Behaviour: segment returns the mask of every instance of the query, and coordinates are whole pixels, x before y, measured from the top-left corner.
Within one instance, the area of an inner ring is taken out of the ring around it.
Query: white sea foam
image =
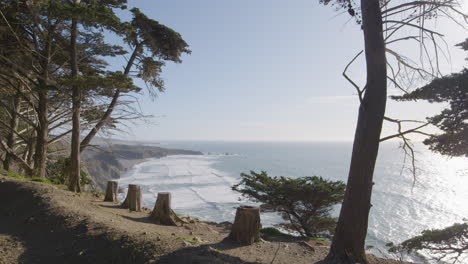
[[[232,221],[235,212],[235,208],[239,203],[239,194],[231,190],[231,186],[236,182],[236,179],[226,173],[213,168],[212,166],[220,156],[216,155],[177,155],[165,157],[160,159],[150,159],[142,163],[136,165],[125,175],[119,181],[120,186],[124,187],[124,192],[119,195],[119,199],[123,200],[127,190],[125,187],[129,184],[137,184],[142,186],[143,196],[143,206],[150,208],[154,206],[156,196],[158,192],[171,192],[172,198],[172,207],[177,211],[181,213],[186,213],[205,220],[216,221],[220,222],[229,220]]]

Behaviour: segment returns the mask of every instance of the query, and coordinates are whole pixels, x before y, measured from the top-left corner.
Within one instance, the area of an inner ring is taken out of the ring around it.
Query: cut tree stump
[[[153,219],[158,223],[164,225],[168,225],[177,226],[177,222],[182,224],[186,222],[179,218],[171,208],[171,193],[167,192],[158,192],[156,203],[154,208],[149,217]]]
[[[260,218],[260,208],[251,206],[241,206],[237,208],[234,224],[232,226],[230,234],[227,238],[238,242],[243,243],[250,245],[254,243],[260,241],[260,233],[259,231],[261,227]]]
[[[127,195],[123,203],[122,204],[122,208],[127,208],[131,211],[141,211],[141,202],[142,198],[141,187],[138,185],[133,184],[129,184],[128,189]]]
[[[116,181],[108,181],[104,201],[117,202],[117,198],[118,184]]]

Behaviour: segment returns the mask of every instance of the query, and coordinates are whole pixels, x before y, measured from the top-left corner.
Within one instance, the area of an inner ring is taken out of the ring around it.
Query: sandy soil
[[[103,201],[101,194],[84,193],[79,195],[46,184],[21,181],[0,176],[0,263],[181,263],[285,263],[290,264],[315,263],[324,258],[328,250],[328,243],[324,242],[290,238],[275,238],[263,237],[262,241],[246,247],[223,239],[229,234],[230,224],[226,223],[222,224],[207,223],[188,218],[189,223],[179,227],[162,226],[154,223],[148,218],[150,210],[146,209],[137,213],[122,209],[116,204]],[[370,262],[394,264],[402,262],[380,259],[370,256]]]

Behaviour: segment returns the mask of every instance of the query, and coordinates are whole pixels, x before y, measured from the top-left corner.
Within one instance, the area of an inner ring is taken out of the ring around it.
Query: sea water
[[[143,190],[143,206],[153,208],[158,192],[172,192],[172,206],[176,212],[193,216],[203,220],[217,222],[234,221],[235,208],[241,204],[253,204],[232,190],[231,186],[239,182],[240,174],[252,171],[265,171],[272,176],[287,176],[291,178],[316,175],[332,180],[341,180],[346,182],[351,157],[352,143],[332,142],[200,142],[180,141],[151,144],[169,148],[177,148],[202,151],[205,155],[182,155],[170,156],[159,159],[151,159],[136,165],[120,179],[120,185],[125,186],[130,183],[141,185]],[[400,242],[420,233],[424,229],[445,227],[468,217],[468,158],[448,158],[431,152],[421,144],[416,144],[416,177],[411,171],[411,160],[405,157],[404,153],[397,143],[381,144],[375,170],[373,191],[368,233],[366,244],[372,246],[371,253],[382,256],[389,256],[385,244],[389,242]],[[272,213],[265,213],[261,215],[262,226],[273,226],[284,221],[279,215]],[[333,211],[334,217],[339,215],[339,205]],[[124,199],[122,192],[119,198]]]

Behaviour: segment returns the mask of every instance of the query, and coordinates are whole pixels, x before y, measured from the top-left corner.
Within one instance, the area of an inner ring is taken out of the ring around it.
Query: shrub
[[[385,246],[389,247],[389,252],[397,254],[405,253],[419,253],[423,252],[429,255],[428,259],[438,261],[436,262],[447,261],[451,263],[467,263],[468,259],[468,220],[465,219],[465,223],[457,223],[442,229],[423,230],[420,235],[414,237],[402,242],[401,244],[395,245],[393,243],[389,243]],[[418,254],[423,258],[427,258],[422,255]]]
[[[329,236],[333,233],[336,223],[336,219],[331,217],[330,213],[332,206],[339,203],[343,200],[345,189],[345,184],[340,181],[330,181],[317,176],[297,178],[295,179],[284,177],[269,177],[265,171],[258,173],[251,171],[250,174],[242,173],[240,183],[232,187],[233,190],[239,192],[245,197],[253,201],[261,203],[262,211],[279,212],[284,220],[289,222],[280,224],[285,229],[298,232],[301,236],[308,237],[324,237]]]
[[[71,158],[67,157],[65,158],[61,158],[56,161],[56,162],[49,164],[48,165],[47,169],[48,175],[47,177],[52,183],[57,184],[66,184],[66,183],[68,176],[68,172],[71,165],[70,164],[70,159]],[[81,177],[81,181],[80,183],[81,185],[85,185],[90,183],[89,175],[86,170],[82,163],[80,173]]]

